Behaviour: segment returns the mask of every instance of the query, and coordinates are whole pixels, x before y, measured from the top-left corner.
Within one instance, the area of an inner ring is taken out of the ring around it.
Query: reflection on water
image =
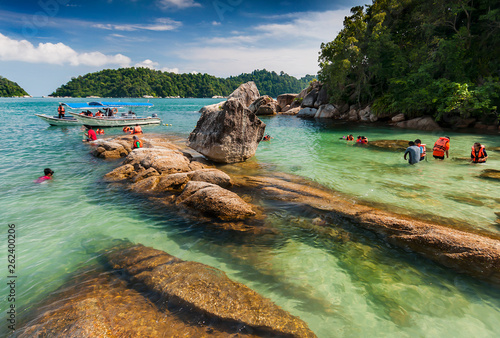
[[[11,136],[5,140],[0,171],[3,193],[0,197],[4,222],[15,223],[18,230],[17,250],[19,265],[16,304],[20,317],[63,284],[67,277],[80,268],[98,262],[98,252],[123,239],[165,251],[184,260],[193,260],[216,267],[270,299],[294,315],[300,316],[319,337],[425,336],[492,337],[500,335],[500,291],[488,285],[445,269],[412,253],[393,247],[372,234],[343,224],[337,224],[328,215],[276,201],[261,206],[267,211],[266,226],[276,229],[276,233],[257,236],[221,231],[180,217],[175,211],[152,205],[116,186],[103,183],[101,177],[117,164],[90,157],[88,145],[82,145],[80,128],[50,128],[31,114],[49,113],[57,101],[48,99],[16,100],[0,99],[1,132],[9,131]],[[499,168],[500,153],[490,152],[487,165],[475,166],[461,161],[427,161],[411,167],[402,158],[402,154],[348,145],[338,138],[348,133],[364,135],[371,139],[421,139],[430,146],[438,136],[429,133],[360,126],[335,125],[283,116],[265,119],[267,131],[275,139],[260,144],[256,158],[238,168],[231,168],[235,173],[249,175],[281,171],[304,176],[364,202],[411,215],[428,215],[438,218],[449,218],[480,230],[500,233],[500,227],[494,226],[500,199],[499,182],[481,180],[477,176],[483,168]],[[145,127],[145,132],[167,132],[171,135],[185,137],[192,129],[200,115],[194,111],[215,100],[166,100],[155,100],[155,112],[173,127]],[[451,156],[466,157],[473,141],[500,146],[499,136],[485,136],[452,134]],[[32,183],[48,165],[56,172],[54,181],[41,185]],[[2,301],[0,309],[4,317],[7,304]],[[4,336],[6,326],[0,325],[0,335]],[[6,243],[0,242],[0,250],[5,253]],[[8,289],[2,284],[0,293],[5,295]],[[121,132],[109,129],[108,135]]]

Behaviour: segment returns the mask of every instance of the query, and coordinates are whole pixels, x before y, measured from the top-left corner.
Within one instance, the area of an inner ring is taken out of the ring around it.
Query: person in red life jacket
[[[357,143],[366,144],[368,143],[368,139],[364,136],[358,136]]]
[[[472,148],[471,155],[471,162],[474,163],[485,163],[488,157],[488,156],[485,150],[485,146],[480,144],[479,142],[475,142]]]
[[[96,132],[92,129],[90,128],[86,134],[85,132],[85,136],[87,136],[87,137],[86,141],[89,142],[97,140]]]
[[[123,129],[123,132],[128,133],[132,132],[131,131],[131,128],[127,126],[126,125]]]
[[[48,180],[51,180],[54,173],[50,168],[45,168],[44,171],[44,176],[39,177],[38,179],[33,182],[37,183],[41,183]]]
[[[450,137],[446,136],[444,137],[440,137],[435,143],[433,149],[433,156],[434,158],[443,160],[445,153],[447,158],[449,157],[449,150],[450,146],[449,141],[450,143]]]
[[[342,139],[348,141],[353,141],[354,139],[353,135],[351,133],[350,135],[344,136],[341,138],[338,139]]]
[[[133,147],[132,147],[133,149],[142,148],[143,144],[142,145],[142,140],[138,139],[138,137],[137,136],[133,136]]]
[[[105,134],[103,129],[98,129],[100,128],[96,129],[96,134],[99,135],[104,135]]]
[[[425,159],[426,155],[426,144],[422,144],[420,139],[416,139],[414,142],[416,146],[420,148],[420,161],[423,161]]]
[[[58,118],[60,118],[60,119],[65,117],[65,109],[63,105],[64,104],[60,104],[58,107],[57,112],[58,110]]]
[[[137,124],[136,125],[133,130],[133,134],[142,134],[143,132],[141,127]]]

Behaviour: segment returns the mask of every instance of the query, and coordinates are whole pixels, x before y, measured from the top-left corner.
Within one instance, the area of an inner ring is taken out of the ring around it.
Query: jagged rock
[[[318,93],[316,100],[314,104],[314,108],[318,108],[323,105],[329,103],[329,99],[327,89],[327,84],[326,86],[325,84],[321,86],[321,88]]]
[[[171,190],[178,191],[183,190],[185,186],[190,180],[190,173],[176,173],[165,176],[162,176],[156,186],[156,191],[164,191]]]
[[[208,105],[203,107],[198,111],[201,113],[208,112],[206,113],[216,112],[222,110],[223,104],[224,106],[225,101],[223,101],[218,103],[210,105]]]
[[[143,193],[152,193],[156,191],[156,188],[160,180],[160,176],[154,175],[153,176],[149,176],[146,178],[140,180],[130,186],[130,188],[136,192]]]
[[[500,170],[490,169],[486,169],[484,170],[483,170],[479,176],[479,177],[483,178],[496,180],[500,180]]]
[[[391,121],[397,123],[397,122],[401,122],[406,120],[405,115],[403,113],[399,113],[401,114],[398,114],[391,118]]]
[[[120,181],[128,179],[133,176],[134,176],[138,173],[135,172],[134,166],[130,164],[126,164],[124,165],[119,167],[115,169],[109,173],[104,176],[104,180],[111,182]]]
[[[293,101],[297,96],[299,94],[282,94],[277,97],[277,103],[280,108],[281,111],[284,111],[286,107],[287,106],[291,105]]]
[[[314,117],[317,118],[336,118],[340,116],[340,113],[333,104],[326,104],[320,106]]]
[[[358,112],[359,119],[364,122],[371,122],[371,115],[372,117],[371,111],[369,106],[363,109]]]
[[[275,115],[277,112],[277,104],[275,100],[269,96],[265,95],[260,97],[251,104],[248,108],[251,112],[257,115]]]
[[[300,109],[297,115],[298,117],[309,118],[314,118],[317,112],[317,109],[313,108],[302,108],[304,109]]]
[[[215,217],[225,221],[241,220],[256,215],[249,204],[242,200],[239,196],[232,192],[222,188],[214,184],[203,182],[190,181],[186,185],[182,193],[177,197],[176,204],[183,207],[210,217]]]
[[[375,147],[380,149],[398,151],[404,151],[409,145],[408,146],[409,141],[405,140],[373,140],[367,144],[371,147]]]
[[[256,100],[260,97],[259,91],[256,85],[252,80],[248,82],[243,84],[238,87],[234,92],[229,95],[227,102],[231,99],[235,99],[241,102],[246,109]]]
[[[421,117],[409,120],[396,123],[395,126],[400,128],[411,129],[421,130],[428,131],[438,131],[442,130],[436,122],[434,121],[432,117],[428,116],[426,117]]]
[[[152,167],[149,168],[145,170],[143,170],[135,176],[132,179],[134,183],[150,177],[153,176],[158,176],[160,175],[156,169]]]
[[[301,107],[307,107],[314,108],[314,105],[318,96],[318,89],[314,88],[306,95],[301,104]]]
[[[195,129],[190,134],[188,140],[188,146],[202,154],[212,161],[224,163],[231,163],[244,161],[254,155],[258,145],[264,134],[265,129],[265,125],[256,115],[245,109],[240,101],[235,99],[229,99],[224,106],[224,110],[216,113],[204,113],[200,118]]]
[[[101,140],[96,141],[97,147],[93,152],[93,155],[100,158],[111,159],[115,159],[127,156],[131,150],[130,146],[127,148],[121,143],[111,141]]]

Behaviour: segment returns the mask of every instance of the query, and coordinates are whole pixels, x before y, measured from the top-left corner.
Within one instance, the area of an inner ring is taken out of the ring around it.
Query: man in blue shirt
[[[416,144],[412,141],[409,142],[409,147],[405,150],[404,158],[406,161],[408,153],[409,155],[408,163],[412,165],[417,163],[420,161],[420,157],[421,151],[419,147],[415,145]]]

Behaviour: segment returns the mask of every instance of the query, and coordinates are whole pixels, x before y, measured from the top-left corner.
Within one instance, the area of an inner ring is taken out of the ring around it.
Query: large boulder
[[[139,148],[141,149],[136,149],[127,156],[124,162],[126,164],[131,164],[137,167],[141,167],[145,169],[154,168],[159,174],[170,174],[178,172],[183,172],[190,171],[190,159],[183,154],[182,152],[170,149],[162,148]]]
[[[205,216],[218,218],[224,221],[229,221],[242,220],[255,215],[250,205],[243,200],[236,194],[217,185],[209,183],[196,181],[189,181],[186,185],[182,193],[177,197],[176,204],[183,207],[199,213]]]
[[[251,104],[248,108],[251,112],[259,116],[260,115],[275,115],[277,112],[278,108],[277,103],[274,99],[267,95],[260,97]]]
[[[122,157],[126,157],[131,151],[132,140],[129,144],[122,142],[118,142],[115,140],[100,140],[96,141],[97,148],[93,152],[93,156],[106,159],[117,159]]]
[[[307,118],[314,118],[318,110],[319,109],[313,108],[303,108],[302,110],[301,108],[297,115],[298,117]]]
[[[314,105],[315,108],[318,108],[323,105],[329,103],[329,98],[327,90],[327,86],[323,84],[318,92],[318,94],[315,102]]]
[[[395,126],[401,128],[409,129],[413,129],[427,131],[438,131],[442,130],[438,124],[434,121],[432,117],[428,116],[426,117],[421,117],[409,120],[396,123]]]
[[[254,155],[258,145],[264,134],[265,128],[265,124],[254,114],[244,107],[240,100],[232,98],[225,103],[222,111],[214,113],[203,113],[198,122],[196,127],[189,136],[187,145],[205,156],[212,161],[223,163],[232,163],[244,161]]]
[[[224,106],[225,101],[220,102],[215,104],[209,105],[202,107],[199,111],[200,113],[209,112],[207,113],[216,112],[222,110],[223,104]]]
[[[252,80],[239,86],[234,92],[229,95],[228,100],[232,99],[236,99],[240,101],[245,108],[249,107],[252,103],[260,97],[259,91],[256,85]]]
[[[280,108],[281,112],[287,106],[291,105],[293,101],[297,96],[299,94],[282,94],[277,97],[277,103]]]
[[[314,117],[315,118],[336,118],[340,116],[340,113],[334,105],[330,104],[325,104],[320,106]]]
[[[293,108],[285,109],[285,110],[280,112],[281,115],[297,115],[301,109],[300,107],[295,107],[297,108]]]
[[[303,100],[301,106],[304,107],[308,107],[313,108],[318,96],[318,89],[314,88],[306,95],[306,96]]]

